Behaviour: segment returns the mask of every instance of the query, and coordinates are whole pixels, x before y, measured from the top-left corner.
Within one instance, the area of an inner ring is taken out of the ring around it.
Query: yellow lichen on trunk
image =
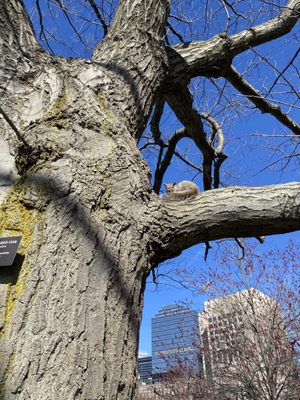
[[[30,272],[30,268],[27,261],[27,253],[32,241],[34,230],[41,221],[41,213],[36,209],[26,207],[23,201],[23,193],[22,186],[16,186],[11,192],[0,208],[0,233],[1,237],[22,236],[20,247],[18,249],[16,258],[13,265],[9,267],[4,267],[0,273],[8,274],[11,270],[11,280],[7,283],[1,283],[2,288],[1,293],[6,295],[5,307],[2,326],[0,326],[0,338],[5,334],[12,317],[16,301],[21,297],[26,287],[26,283]]]

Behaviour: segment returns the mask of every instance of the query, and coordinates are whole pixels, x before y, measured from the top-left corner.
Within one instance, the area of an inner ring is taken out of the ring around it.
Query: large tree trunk
[[[146,167],[127,128],[115,119],[104,97],[92,102],[78,93],[76,87],[65,82],[64,92],[52,107],[56,107],[55,114],[48,111],[47,119],[35,126],[27,135],[52,136],[53,148],[49,149],[46,139],[44,148],[45,159],[32,166],[7,197],[1,212],[1,235],[22,235],[21,256],[14,268],[1,269],[1,302],[1,383],[2,399],[128,399],[133,397],[138,331],[143,299],[142,295],[146,277],[150,268],[147,231],[151,221],[149,206],[150,194]],[[69,118],[60,119],[60,111],[72,103],[74,108]]]
[[[96,172],[99,167],[87,156],[89,176],[77,171],[74,164],[79,163],[85,167],[83,160],[60,160],[34,173],[11,193],[4,209],[6,215],[2,221],[5,235],[14,233],[23,235],[21,252],[26,258],[19,258],[14,270],[1,271],[2,282],[7,279],[8,284],[2,286],[2,295],[6,295],[6,307],[2,307],[1,358],[2,395],[6,399],[56,399],[90,399],[131,398],[134,379],[137,339],[142,303],[142,289],[149,266],[146,251],[143,222],[137,221],[124,204],[121,191],[115,196],[121,200],[114,210],[96,207],[97,202],[105,204],[106,188]],[[134,194],[130,200],[132,212],[136,206],[142,211],[147,208],[145,199]],[[32,206],[29,190],[45,200],[40,209]],[[129,167],[124,158],[110,170],[119,171]],[[119,179],[120,190],[126,187],[126,181]]]
[[[152,0],[156,14],[152,12],[150,1],[146,10],[142,1],[131,10],[130,2],[121,2],[116,21],[104,42],[96,49],[93,63],[76,60],[53,59],[42,53],[38,54],[38,63],[26,59],[18,61],[19,65],[12,82],[7,82],[6,95],[2,103],[6,134],[15,153],[17,166],[22,178],[13,188],[3,205],[1,213],[1,235],[22,235],[22,244],[16,267],[1,269],[1,374],[1,399],[82,399],[89,400],[134,398],[138,333],[142,310],[145,281],[151,267],[151,252],[148,247],[151,222],[149,172],[137,149],[134,136],[143,129],[157,90],[162,81],[165,56],[161,46],[161,38],[166,17],[167,3]],[[138,28],[138,42],[133,24],[141,25],[139,18],[152,20],[153,33]],[[128,23],[123,23],[127,15],[133,15],[128,35]],[[111,42],[119,44],[112,54]]]

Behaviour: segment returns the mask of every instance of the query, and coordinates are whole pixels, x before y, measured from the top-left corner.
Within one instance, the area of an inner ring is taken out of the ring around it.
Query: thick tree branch
[[[167,71],[167,58],[163,44],[163,38],[169,10],[169,0],[138,0],[133,2],[129,0],[121,0],[112,25],[104,39],[96,48],[93,55],[93,61],[110,72],[110,81],[106,89],[109,94],[111,104],[118,113],[135,139],[139,140],[147,122],[153,102],[162,83],[165,79],[165,75]],[[116,84],[124,89],[116,94]]]
[[[126,50],[134,44],[137,45],[137,36],[141,41],[140,46],[144,45],[145,40],[150,40],[154,42],[161,42],[163,38],[169,10],[169,0],[140,0],[133,2],[130,0],[121,0],[116,13],[113,23],[110,28],[107,35],[104,40],[104,43],[118,42],[118,46],[122,56],[125,56],[124,49]],[[102,58],[100,53],[104,50],[105,46],[100,43],[95,50],[93,58],[97,60]],[[113,59],[118,53],[118,59],[121,58],[119,52],[113,53],[110,54]]]
[[[193,199],[167,203],[162,203],[163,218],[160,213],[159,222],[161,229],[162,239],[155,243],[156,262],[160,262],[169,258],[177,256],[182,251],[195,244],[217,239],[235,237],[252,237],[291,232],[300,229],[300,182],[287,184],[262,187],[233,187],[205,192]]]
[[[41,49],[40,45],[38,43],[34,33],[32,25],[27,14],[22,0],[8,0],[0,2],[0,37],[1,59],[1,67],[4,67],[4,61],[9,62],[12,58],[14,62],[14,67],[16,67],[17,62],[20,57],[24,57],[31,58],[33,54]]]
[[[175,150],[178,143],[181,139],[185,137],[190,137],[185,129],[181,129],[181,130],[175,132],[169,140],[167,145],[164,146],[168,148],[167,149],[166,152],[162,160],[157,165],[155,173],[153,189],[155,193],[159,194],[161,187],[164,175],[168,168],[171,163],[173,155],[175,154]]]
[[[243,31],[234,35],[230,36],[231,48],[232,55],[236,55],[252,47],[265,43],[289,33],[296,23],[300,16],[300,0],[289,0],[286,5],[281,10],[278,16],[266,22],[252,28]]]
[[[212,183],[212,164],[215,154],[213,149],[207,141],[206,136],[200,116],[193,107],[193,101],[192,96],[189,90],[186,86],[177,85],[173,90],[165,95],[166,100],[175,113],[177,117],[184,126],[192,139],[203,155],[203,179],[204,189],[207,190],[211,189]]]
[[[203,156],[203,185],[205,190],[210,190],[214,185],[215,189],[219,184],[219,173],[221,165],[227,157],[226,155],[222,153],[224,141],[222,130],[218,123],[206,113],[200,115],[193,107],[193,98],[187,86],[179,85],[173,87],[171,91],[165,94],[166,99],[178,118],[185,127],[189,135],[193,140],[195,144],[201,152]],[[212,140],[207,140],[201,118],[205,118],[212,127],[213,133]],[[213,146],[214,137],[218,136],[218,145],[216,151]],[[213,163],[215,163],[214,178],[214,184],[213,186],[212,174],[213,176],[212,167]]]
[[[28,105],[29,99],[33,99],[41,86],[38,88],[31,84],[37,73],[35,67],[39,68],[43,61],[48,60],[48,56],[41,48],[35,36],[32,25],[26,11],[22,0],[9,0],[0,2],[0,51],[1,55],[0,60],[0,137],[12,138],[10,144],[14,143],[20,152],[26,153],[31,160],[32,152],[32,148],[27,140],[22,119],[28,117],[28,113],[24,103]],[[27,102],[25,99],[26,90],[28,95]]]
[[[19,92],[14,85],[19,81],[20,75],[23,84],[25,79],[33,76],[32,71],[33,65],[40,65],[41,58],[46,58],[46,54],[41,48],[36,39],[32,26],[25,9],[22,0],[10,0],[6,1],[0,1],[0,91],[0,101],[2,109],[1,115],[7,121],[3,113],[10,119],[9,111],[12,107],[5,104],[7,91],[18,93]]]
[[[289,33],[296,23],[300,14],[300,0],[289,0],[287,4],[276,17],[266,22],[259,25],[230,36],[223,34],[218,35],[207,41],[192,42],[188,44],[178,45],[168,49],[169,62],[170,68],[170,75],[168,84],[182,80],[188,83],[190,79],[196,76],[222,76],[228,65],[230,65],[232,58],[250,48],[270,41]]]
[[[259,91],[249,84],[238,72],[232,65],[226,72],[225,77],[238,91],[244,95],[263,113],[268,113],[272,115],[279,121],[297,135],[300,135],[300,126],[294,121],[286,114],[282,111],[280,107],[265,100],[265,98],[261,95]]]

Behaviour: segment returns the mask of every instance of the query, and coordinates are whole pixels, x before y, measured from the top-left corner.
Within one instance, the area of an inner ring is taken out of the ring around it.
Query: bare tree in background
[[[170,370],[163,378],[159,384],[149,385],[145,388],[143,387],[139,387],[139,391],[138,400],[156,400],[160,399],[169,400],[175,399],[198,400],[198,399],[205,400],[213,400],[213,394],[211,389],[203,377],[196,374],[190,369],[180,364],[179,364],[177,369]]]
[[[200,315],[200,327],[201,331],[204,387],[211,390],[209,399],[278,400],[298,400],[300,390],[299,361],[300,328],[299,323],[300,297],[299,293],[300,277],[299,273],[300,263],[297,244],[292,242],[280,251],[273,250],[259,254],[255,246],[246,244],[243,258],[239,257],[233,246],[225,245],[216,259],[220,264],[209,266],[205,272],[195,272],[196,276],[191,276],[189,272],[179,271],[179,279],[199,295],[206,295],[209,299],[204,305],[204,310]]]
[[[203,356],[206,368],[205,375],[214,388],[216,398],[253,400],[257,399],[268,400],[297,400],[299,396],[300,382],[297,372],[296,355],[288,335],[288,331],[278,303],[261,292],[251,288],[231,295],[219,298],[210,302],[201,320],[203,332]]]
[[[168,400],[176,399],[197,400],[199,399],[204,400],[213,400],[213,395],[211,390],[203,378],[198,375],[190,374],[184,375],[187,371],[183,371],[179,366],[177,370],[170,371],[160,383],[142,386],[139,386],[138,391],[138,400],[157,400],[161,399]]]
[[[182,4],[174,1],[171,15],[169,0],[121,0],[117,2],[80,2],[91,9],[104,38],[98,37],[89,60],[58,57],[42,49],[39,39],[47,48],[53,31],[47,27],[47,18],[53,14],[53,5],[58,7],[78,37],[84,40],[83,32],[74,24],[75,4],[56,0],[45,4],[38,0],[34,4],[39,27],[36,36],[22,0],[7,0],[0,3],[0,35],[1,137],[9,143],[19,176],[3,201],[0,222],[2,235],[22,235],[22,246],[14,268],[1,268],[0,305],[1,399],[64,399],[115,400],[135,398],[137,340],[146,278],[160,262],[174,257],[193,244],[221,238],[266,235],[300,230],[300,183],[263,187],[234,187],[203,193],[192,200],[167,203],[157,196],[169,165],[180,141],[186,137],[193,142],[203,160],[195,167],[203,173],[204,190],[219,187],[221,165],[226,157],[223,148],[223,132],[217,120],[204,110],[196,111],[188,85],[192,78],[214,79],[221,77],[231,84],[260,110],[275,117],[294,134],[300,135],[299,125],[266,95],[262,96],[238,71],[232,61],[249,50],[290,33],[297,23],[300,7],[299,0],[276,3],[271,18],[264,7],[259,11],[247,7],[248,1],[220,1],[213,3],[226,19],[218,35],[211,37],[209,27],[215,15],[209,13],[210,2],[196,6],[205,16],[200,22],[205,40],[194,40],[193,28],[185,28],[193,41],[172,45],[186,32],[179,33],[175,22],[181,19]],[[159,149],[152,190],[149,180],[149,170],[137,147],[154,105],[151,123],[154,146]],[[166,102],[183,126],[166,140],[160,129],[161,113]],[[206,134],[204,125],[211,127],[211,136]],[[87,18],[84,11],[79,18]]]

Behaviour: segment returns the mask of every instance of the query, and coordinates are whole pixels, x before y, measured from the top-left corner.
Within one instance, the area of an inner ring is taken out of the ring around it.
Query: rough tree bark
[[[167,0],[121,0],[112,26],[90,61],[51,57],[40,48],[21,0],[9,0],[0,4],[0,33],[1,47],[0,74],[1,96],[1,137],[8,141],[15,158],[19,176],[2,204],[0,220],[1,236],[22,235],[22,244],[14,268],[2,268],[0,272],[0,347],[1,399],[127,400],[135,398],[136,360],[138,332],[142,309],[145,281],[150,271],[158,262],[174,256],[194,243],[228,236],[278,233],[300,229],[299,184],[261,188],[238,188],[206,193],[181,205],[164,203],[150,188],[148,169],[136,146],[157,95],[177,85],[184,74],[187,79],[195,75],[219,71],[222,60],[224,38],[219,38],[222,44],[202,49],[192,44],[186,49],[165,49],[162,43],[169,5]],[[277,36],[268,24],[271,33],[263,39],[261,34],[233,36],[232,56],[263,40],[269,40]],[[285,33],[296,23],[295,1],[291,1],[290,19],[277,35]]]

